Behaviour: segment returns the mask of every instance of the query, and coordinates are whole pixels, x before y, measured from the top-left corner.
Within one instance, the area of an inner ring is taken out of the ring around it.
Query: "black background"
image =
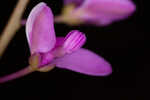
[[[135,100],[139,99],[142,100],[146,99],[147,92],[146,91],[148,83],[148,72],[150,72],[146,69],[150,66],[149,59],[149,53],[150,49],[149,45],[149,33],[146,27],[147,20],[145,20],[144,11],[144,0],[134,0],[133,2],[136,4],[137,8],[136,12],[132,16],[127,19],[115,23],[106,27],[97,27],[90,25],[74,26],[70,26],[63,24],[55,24],[55,30],[57,36],[65,36],[70,30],[77,29],[85,33],[87,37],[87,41],[84,47],[89,49],[104,57],[106,59],[112,64],[113,71],[112,75],[105,77],[96,77],[88,76],[74,72],[66,70],[56,68],[50,72],[44,73],[36,72],[19,79],[14,80],[4,84],[0,84],[0,100],[5,100],[10,97],[15,100],[52,100],[62,99],[67,100],[84,100],[88,99],[93,100],[108,100],[112,99],[119,100]],[[22,27],[17,33],[9,45],[3,56],[0,60],[0,76],[5,75],[16,71],[27,66],[28,64],[28,59],[30,55],[25,33],[25,27]],[[17,1],[18,0],[6,0],[0,2],[0,33],[6,24],[9,17]],[[27,17],[31,9],[38,3],[42,1],[46,2],[48,6],[50,6],[53,11],[54,15],[58,15],[60,13],[62,5],[62,0],[31,0],[25,12],[24,17],[25,18]]]

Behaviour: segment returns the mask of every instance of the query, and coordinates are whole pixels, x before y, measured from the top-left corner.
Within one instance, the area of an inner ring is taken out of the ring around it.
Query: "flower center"
[[[49,54],[34,53],[36,54],[31,55],[30,59],[29,57],[29,62],[31,70],[43,72],[45,72],[49,71],[53,69],[55,65],[53,64],[49,64],[52,59],[54,59],[51,57],[53,56],[48,53]]]
[[[69,32],[67,36],[64,39],[61,44],[61,45],[54,47],[53,49],[48,52],[44,53],[36,53],[32,55],[31,56],[29,60],[29,63],[32,70],[35,70],[45,72],[51,70],[53,66],[54,67],[56,65],[52,64],[51,65],[51,61],[58,58],[63,56],[67,54],[69,54],[77,50],[82,47],[83,44],[85,43],[86,39],[85,35],[81,32],[76,30],[72,30],[74,31]]]

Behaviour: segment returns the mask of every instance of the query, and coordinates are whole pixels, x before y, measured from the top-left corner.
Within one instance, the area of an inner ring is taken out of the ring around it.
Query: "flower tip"
[[[36,7],[38,8],[42,6],[46,6],[47,4],[45,2],[41,2],[37,4]]]
[[[112,72],[112,68],[110,64],[108,67],[107,66],[104,72],[104,76],[110,76],[108,75],[112,74],[113,70]]]
[[[131,13],[132,13],[136,11],[136,5],[133,4],[131,8],[130,7],[131,11],[130,9]]]
[[[136,10],[136,6],[133,2],[129,2],[129,3],[126,9],[126,14],[130,14],[129,15],[133,14]]]
[[[108,62],[107,64],[102,66],[102,70],[101,68],[98,73],[94,74],[97,76],[107,76],[111,75],[113,71],[112,72],[112,67]],[[97,70],[98,72],[98,69]]]
[[[82,47],[86,40],[86,38],[85,34],[84,34],[81,32],[77,30],[72,30],[74,31],[69,32],[67,36],[65,37],[63,47],[67,53],[70,53]]]

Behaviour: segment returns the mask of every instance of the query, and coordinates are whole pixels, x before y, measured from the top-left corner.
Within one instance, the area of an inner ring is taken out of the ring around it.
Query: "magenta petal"
[[[136,8],[132,1],[133,0],[86,0],[83,4],[83,5],[76,10],[81,11],[87,12],[81,17],[85,20],[90,21],[94,23],[96,23],[100,25],[103,24],[101,25],[106,25],[110,24],[114,21],[120,20],[126,18],[132,14],[135,10]]]
[[[62,47],[63,47],[63,48],[66,52],[67,53],[71,53],[77,50],[83,46],[86,40],[86,38],[85,34],[77,30],[72,30],[72,31],[68,33],[64,40],[64,43]]]
[[[62,68],[68,69],[74,71],[89,75],[98,76],[105,76],[111,74],[112,70],[111,65],[105,60],[101,57],[94,53],[86,49],[82,49],[84,48],[80,49],[70,54],[64,56],[53,61],[54,65],[55,63],[57,67]]]
[[[29,16],[27,20],[26,27],[26,32],[28,41],[30,48],[31,54],[32,54],[36,52],[46,52],[52,49],[54,46],[56,42],[56,39],[54,29],[53,15],[51,10],[48,6],[47,7],[45,3],[39,3],[38,5],[34,7]]]

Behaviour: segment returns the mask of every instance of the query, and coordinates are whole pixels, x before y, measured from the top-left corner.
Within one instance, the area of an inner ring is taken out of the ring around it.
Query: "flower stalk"
[[[13,12],[12,13],[12,14],[9,20],[2,33],[1,32],[0,41],[0,57],[2,56],[7,46],[12,38],[15,34],[17,30],[21,27],[21,19],[24,12],[28,3],[30,0],[18,0],[18,2]]]
[[[36,70],[33,70],[29,67],[27,67],[19,71],[5,76],[1,77],[0,78],[0,83],[4,83],[14,79],[16,79],[20,77],[24,76],[35,71]]]

